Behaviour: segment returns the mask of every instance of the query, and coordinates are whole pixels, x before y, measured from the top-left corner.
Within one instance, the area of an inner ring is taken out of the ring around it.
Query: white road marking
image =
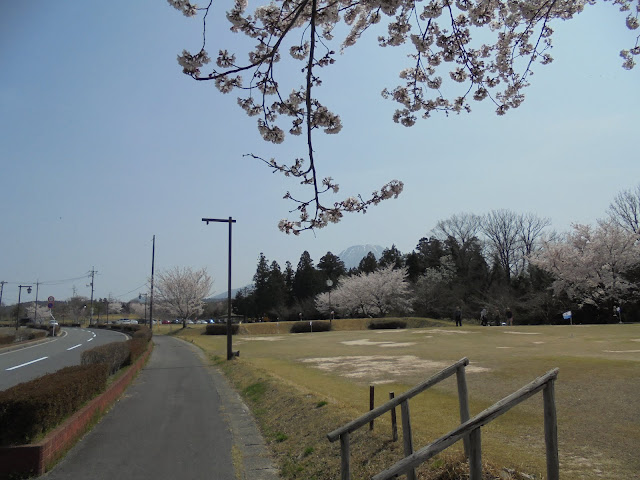
[[[49,357],[43,357],[26,363],[9,368],[6,369],[6,371],[9,371],[17,369],[34,363],[47,359]]]
[[[92,339],[88,339],[87,342],[89,342],[93,340],[95,338],[90,338]]]
[[[69,351],[79,347],[83,345],[82,344],[78,344],[74,346],[67,349],[67,351]]]

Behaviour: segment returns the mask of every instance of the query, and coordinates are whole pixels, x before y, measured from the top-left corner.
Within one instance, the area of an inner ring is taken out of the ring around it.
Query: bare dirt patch
[[[347,341],[339,342],[345,345],[352,346],[369,346],[390,347],[405,347],[412,346],[416,344],[415,342],[407,342],[401,343],[385,341],[375,342],[377,341],[371,341],[368,339],[363,339],[359,340]]]
[[[247,336],[242,338],[242,340],[247,341],[277,341],[284,340],[284,337],[275,336],[273,337],[255,337]]]
[[[311,358],[303,359],[303,363],[308,363],[321,370],[331,372],[347,378],[358,379],[366,379],[377,383],[386,382],[405,376],[423,373],[427,371],[438,371],[450,365],[446,362],[427,360],[411,355],[403,356],[346,356],[323,358]],[[479,373],[491,371],[487,367],[471,366],[466,367],[466,371]]]
[[[429,331],[431,332],[429,333],[441,333],[446,335],[457,334],[465,334],[478,333],[465,330],[451,330],[437,329],[433,329]]]

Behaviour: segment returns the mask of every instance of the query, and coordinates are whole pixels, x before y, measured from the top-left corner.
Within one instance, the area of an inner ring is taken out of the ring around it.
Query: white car
[[[57,326],[59,325],[57,321],[55,320],[50,320],[49,323],[50,326]]]

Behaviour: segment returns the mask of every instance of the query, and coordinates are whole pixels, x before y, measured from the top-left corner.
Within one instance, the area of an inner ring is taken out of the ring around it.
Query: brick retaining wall
[[[57,428],[49,433],[41,442],[34,444],[6,447],[0,447],[0,480],[30,476],[41,475],[66,453],[69,448],[88,430],[93,419],[105,412],[120,396],[130,384],[137,373],[141,370],[152,350],[152,340],[147,350],[121,377],[110,385],[106,391],[92,400]]]

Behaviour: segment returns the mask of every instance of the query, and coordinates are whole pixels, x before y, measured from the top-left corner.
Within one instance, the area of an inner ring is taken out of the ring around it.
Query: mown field
[[[333,332],[287,334],[287,323],[243,325],[242,334],[234,337],[234,350],[240,350],[240,357],[232,362],[219,361],[221,367],[247,397],[280,463],[285,478],[325,479],[339,478],[339,444],[329,444],[325,434],[368,410],[369,385],[376,385],[376,406],[388,399],[388,392],[402,393],[462,357],[470,358],[467,374],[472,416],[556,366],[560,369],[556,387],[561,470],[562,479],[640,479],[640,325],[482,327],[473,325],[456,328],[452,325],[394,330],[348,330],[364,326],[365,322],[337,321]],[[545,468],[542,399],[538,394],[482,429],[483,461],[544,479]],[[454,428],[459,423],[456,382],[454,377],[410,401],[416,450]],[[354,439],[356,463],[354,478],[366,478],[401,458],[401,445],[389,443],[389,418],[377,422],[373,437],[366,431]],[[226,337],[202,335],[204,327],[194,325],[184,331],[171,327],[173,333],[200,346],[214,359],[226,359]],[[460,443],[448,450],[454,455],[462,450]],[[375,439],[377,446],[368,445]]]

